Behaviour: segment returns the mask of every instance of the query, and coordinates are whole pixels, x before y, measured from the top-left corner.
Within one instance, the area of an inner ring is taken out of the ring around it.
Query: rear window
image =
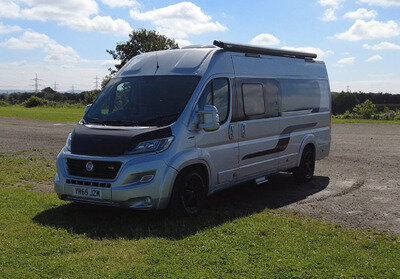
[[[321,90],[318,81],[314,80],[299,80],[283,79],[279,81],[281,86],[282,92],[282,112],[290,112],[306,110],[311,110],[314,112],[318,112],[320,107],[321,99]]]

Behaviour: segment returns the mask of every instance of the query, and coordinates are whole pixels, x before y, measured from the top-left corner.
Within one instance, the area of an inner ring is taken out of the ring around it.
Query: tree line
[[[387,108],[391,110],[395,110],[400,109],[400,94],[380,93],[375,93],[353,92],[355,93],[343,92],[338,93],[336,92],[332,92],[332,108],[333,114],[342,114],[346,112],[346,111],[350,111],[358,105],[363,103],[368,100],[375,104],[378,112],[383,112]]]
[[[65,105],[79,104],[86,105],[92,103],[101,91],[99,90],[84,91],[80,93],[62,93],[54,91],[52,88],[48,87],[37,93],[23,92],[20,93],[0,94],[0,102],[4,105],[23,105],[27,107],[42,106],[53,106],[67,104]]]

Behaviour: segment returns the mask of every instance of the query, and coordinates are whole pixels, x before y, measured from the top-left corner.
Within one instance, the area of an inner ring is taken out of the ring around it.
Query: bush
[[[3,107],[8,106],[10,105],[6,102],[2,100],[0,100],[0,107]]]
[[[22,103],[23,105],[24,106],[28,108],[40,106],[44,106],[48,104],[48,101],[44,99],[35,96],[31,96],[30,98]]]
[[[397,109],[396,114],[394,118],[394,120],[396,120],[400,121],[400,110],[398,110]]]
[[[364,103],[357,105],[356,106],[353,110],[353,112],[361,117],[361,118],[366,119],[371,119],[374,114],[376,111],[376,107],[370,100],[366,100]]]
[[[386,120],[394,120],[395,116],[396,116],[396,112],[392,110],[389,110],[382,113],[379,115],[379,119]]]

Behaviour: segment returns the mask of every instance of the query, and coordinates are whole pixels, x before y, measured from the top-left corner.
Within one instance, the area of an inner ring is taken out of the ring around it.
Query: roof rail
[[[216,46],[212,45],[190,45],[186,46],[180,48],[182,49],[190,49],[205,48],[216,48]]]
[[[278,56],[297,58],[305,59],[310,58],[317,58],[317,54],[311,53],[293,51],[281,49],[265,48],[248,45],[237,44],[220,41],[215,40],[213,43],[216,46],[228,51],[246,53],[251,53],[267,55]]]

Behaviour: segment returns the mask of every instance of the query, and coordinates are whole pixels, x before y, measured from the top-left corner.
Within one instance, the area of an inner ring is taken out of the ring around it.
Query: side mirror
[[[85,111],[84,111],[86,115],[87,112],[90,108],[92,104],[90,104],[85,107]]]
[[[205,105],[203,110],[198,111],[197,116],[198,114],[198,129],[202,129],[206,131],[213,131],[218,130],[220,126],[219,123],[219,117],[218,110],[215,106],[211,105]]]

